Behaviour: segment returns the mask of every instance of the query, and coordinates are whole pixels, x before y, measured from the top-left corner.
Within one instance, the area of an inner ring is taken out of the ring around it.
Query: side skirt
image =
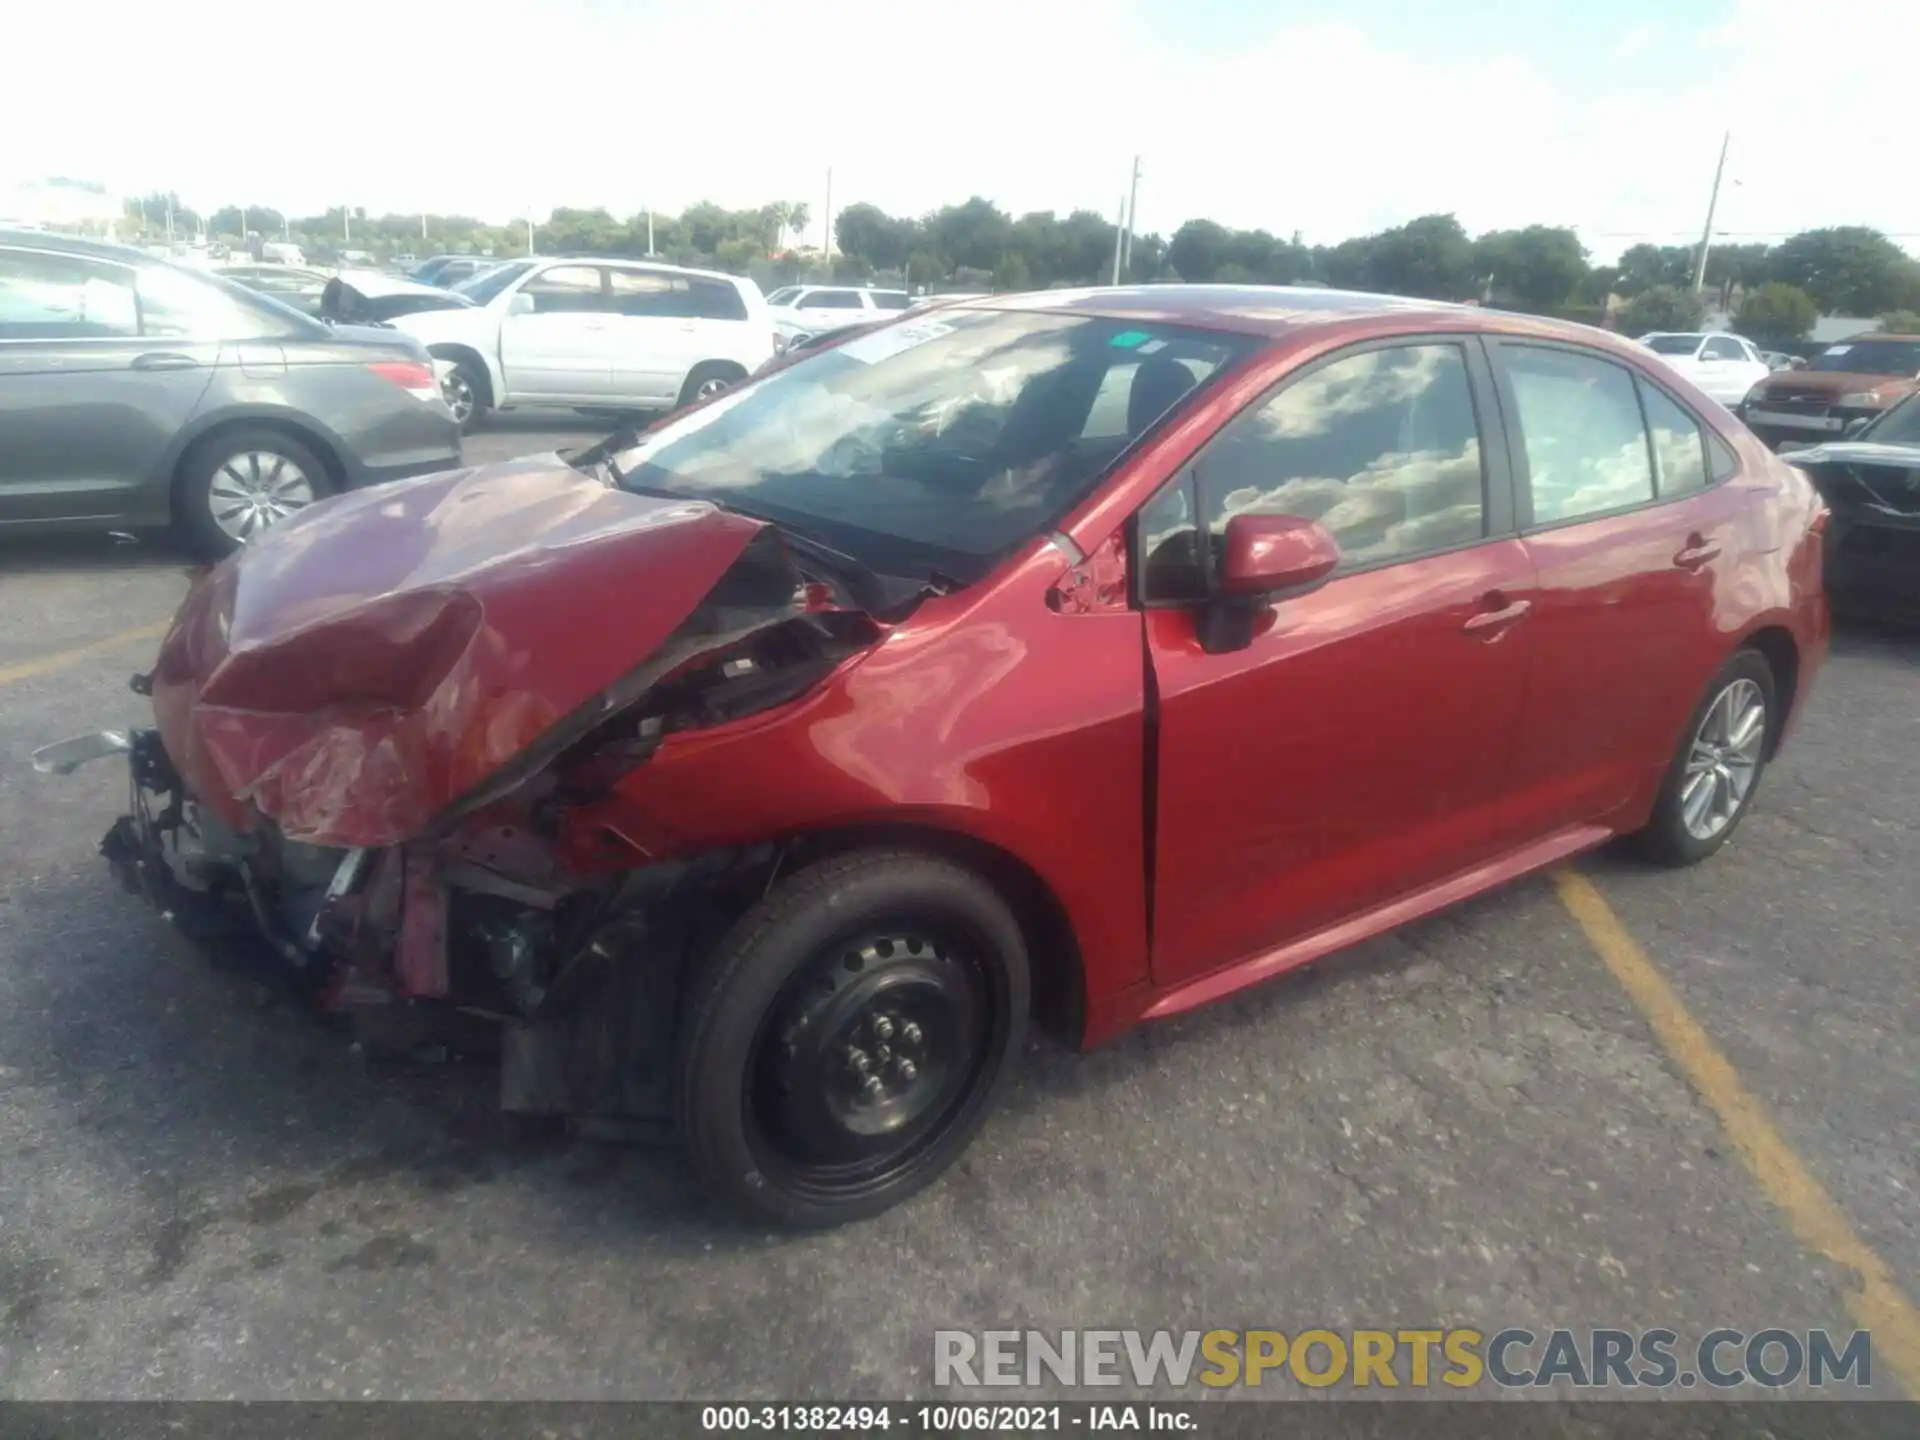
[[[1155,1019],[1182,1013],[1369,939],[1608,841],[1618,832],[1610,827],[1583,825],[1562,830],[1509,853],[1283,945],[1158,993],[1141,1014],[1141,1019]]]

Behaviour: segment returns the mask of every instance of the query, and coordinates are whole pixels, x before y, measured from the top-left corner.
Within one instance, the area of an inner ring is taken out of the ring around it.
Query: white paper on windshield
[[[836,350],[863,363],[873,364],[953,332],[955,327],[951,323],[929,320],[900,322],[877,331],[842,343]]]
[[[1836,344],[1828,347],[1823,353],[1826,355],[1842,355],[1847,353],[1851,350],[1852,346],[1848,344]]]

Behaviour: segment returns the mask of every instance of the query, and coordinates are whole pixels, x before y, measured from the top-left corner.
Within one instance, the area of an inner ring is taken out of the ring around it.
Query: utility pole
[[[1117,215],[1115,244],[1111,284],[1118,286],[1120,278],[1125,227],[1127,216],[1127,200],[1124,195],[1119,202]]]
[[[826,193],[823,217],[823,256],[830,263],[832,252],[832,170],[829,166],[826,175]]]
[[[1141,156],[1135,155],[1133,165],[1131,183],[1126,209],[1121,267],[1131,273],[1132,244],[1137,220],[1137,194],[1141,171]]]
[[[343,205],[343,229],[344,243],[351,244],[351,205]]]
[[[647,256],[652,259],[656,255],[653,217],[650,205],[646,209],[647,237]]]
[[[428,240],[428,221],[426,212],[421,212],[421,237],[423,241]]]
[[[529,257],[533,257],[535,253],[535,226],[531,213],[531,207],[526,221],[528,250]]]
[[[1702,290],[1717,206],[1730,139],[1730,130],[1724,134],[1715,175],[1694,274],[1692,289],[1698,295]]]
[[[174,218],[172,193],[168,191],[165,201],[165,213],[166,233],[168,241],[172,242],[174,238]]]

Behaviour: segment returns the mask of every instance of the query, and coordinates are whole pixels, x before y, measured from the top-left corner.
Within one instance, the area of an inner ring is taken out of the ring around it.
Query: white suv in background
[[[1749,340],[1727,333],[1683,332],[1657,332],[1641,336],[1639,342],[1659,354],[1668,365],[1712,398],[1731,409],[1740,403],[1752,386],[1772,373],[1772,369]]]
[[[791,285],[776,290],[766,298],[777,326],[785,337],[818,332],[881,319],[888,314],[908,310],[912,299],[906,291],[860,287]]]
[[[540,258],[509,261],[455,287],[473,306],[397,316],[388,323],[424,342],[436,362],[449,406],[471,431],[491,409],[530,405],[602,409],[666,409],[707,397],[750,375],[775,352],[775,329],[766,301],[751,279],[660,264],[601,258]]]

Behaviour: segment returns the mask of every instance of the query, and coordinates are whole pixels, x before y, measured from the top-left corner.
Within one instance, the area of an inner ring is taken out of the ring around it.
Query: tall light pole
[[[530,207],[529,214],[526,221],[528,250],[529,258],[535,255],[535,226]]]
[[[647,254],[650,259],[656,255],[653,214],[649,205],[646,210],[647,236]]]
[[[350,244],[351,240],[351,204],[343,204],[343,243]]]
[[[1118,204],[1116,224],[1116,232],[1111,284],[1118,286],[1120,277],[1127,213],[1127,199],[1123,195]]]
[[[1717,165],[1695,268],[1692,289],[1697,294],[1702,291],[1716,212],[1730,139],[1730,130],[1724,135]]]
[[[823,255],[827,261],[831,261],[833,237],[832,228],[832,170],[829,166],[826,175],[826,193],[823,214]]]
[[[1137,194],[1141,171],[1141,157],[1136,155],[1134,159],[1130,190],[1126,205],[1121,265],[1124,270],[1131,272],[1131,247],[1137,220]]]

